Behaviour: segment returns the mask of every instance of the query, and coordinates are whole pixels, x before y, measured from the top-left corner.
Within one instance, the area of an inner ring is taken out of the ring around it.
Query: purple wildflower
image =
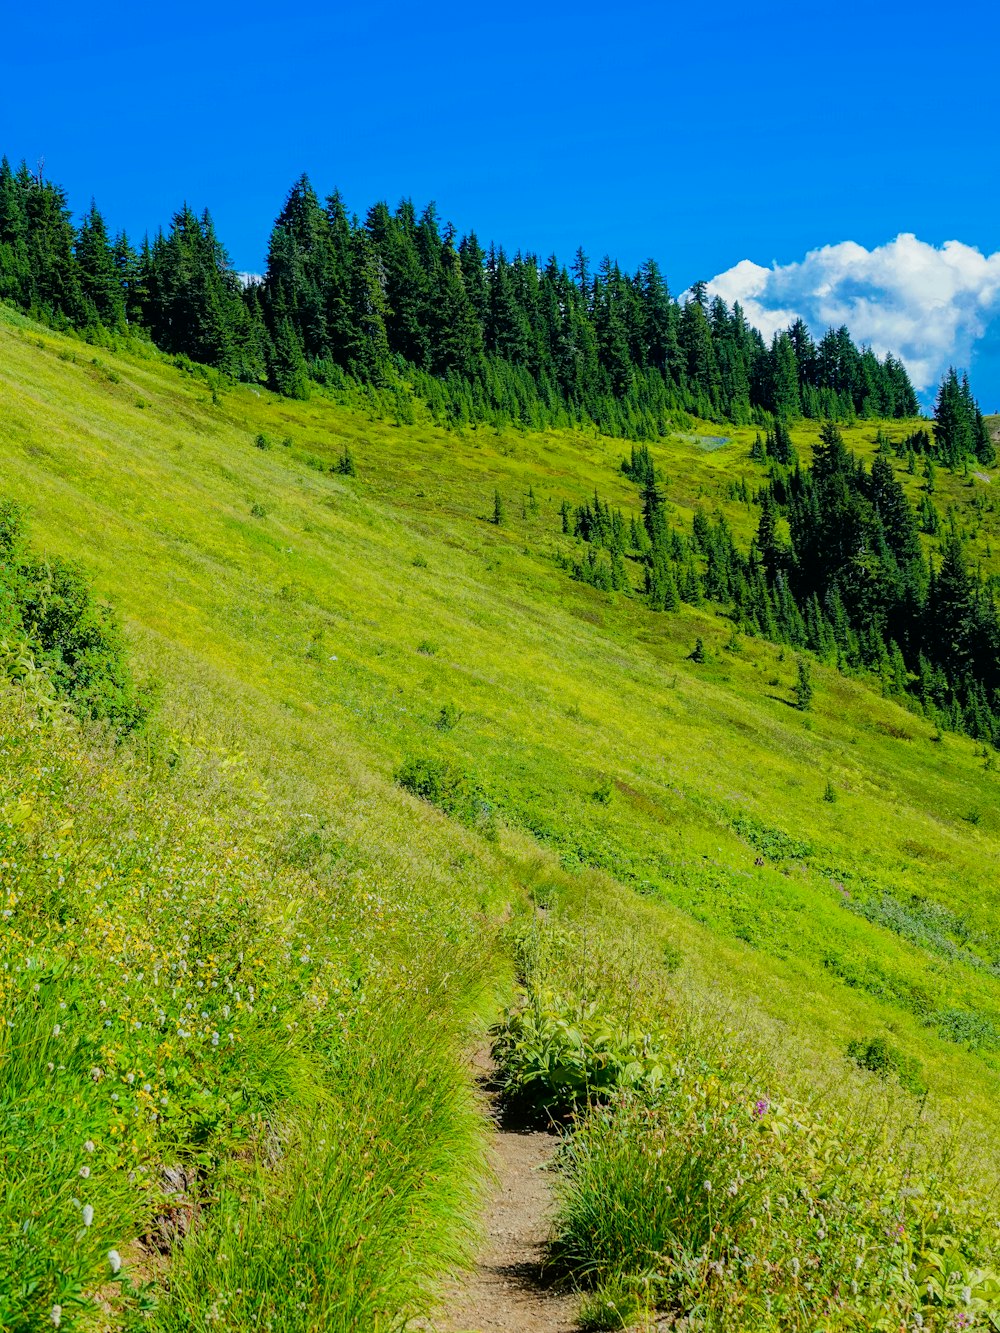
[[[762,1097],[756,1101],[753,1110],[753,1114],[755,1118],[759,1119],[766,1115],[770,1109],[770,1100],[766,1097]]]

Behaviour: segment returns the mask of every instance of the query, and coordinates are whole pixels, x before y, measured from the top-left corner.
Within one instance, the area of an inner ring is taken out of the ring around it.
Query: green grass
[[[133,847],[127,832],[166,801],[172,813],[148,837],[200,885],[221,856],[222,918],[253,932],[280,995],[273,1020],[260,1014],[262,1055],[282,1036],[266,1074],[219,1072],[219,1086],[248,1086],[247,1101],[218,1114],[196,1241],[156,1264],[129,1257],[133,1278],[151,1282],[164,1328],[215,1308],[233,1329],[267,1317],[283,1327],[393,1326],[426,1299],[437,1273],[457,1261],[479,1178],[480,1136],[460,1071],[460,1046],[511,986],[498,923],[537,897],[579,933],[582,973],[621,978],[610,962],[621,939],[680,960],[662,1004],[721,1004],[736,1025],[759,1033],[780,1076],[799,1092],[851,1077],[847,1043],[881,1037],[920,1064],[933,1115],[978,1134],[992,1131],[1000,1050],[1000,935],[997,931],[998,774],[966,739],[945,735],[857,681],[815,664],[812,712],[793,709],[794,658],[759,640],[731,645],[731,624],[709,608],[656,616],[634,599],[572,583],[555,558],[573,545],[560,535],[559,506],[594,494],[637,513],[638,491],[618,470],[628,446],[580,432],[447,434],[424,421],[402,429],[318,392],[305,404],[242,387],[222,391],[142,350],[95,351],[0,309],[0,491],[29,505],[37,547],[82,560],[124,619],[137,675],[161,684],[152,776],[136,758],[69,756],[65,790],[76,792],[92,762],[112,787],[133,781],[111,817],[95,812],[86,847]],[[756,530],[757,508],[732,499],[732,482],[765,478],[748,456],[753,430],[704,427],[652,447],[676,522],[689,522],[696,505],[722,510],[742,542]],[[305,1025],[312,974],[286,969],[281,940],[297,929],[352,998],[342,1023]],[[952,503],[988,569],[997,537],[989,483],[939,472],[936,504]],[[91,908],[73,899],[68,946],[53,934],[42,894],[36,934],[9,946],[12,961],[40,948],[78,960],[84,989],[105,965],[78,936]],[[452,777],[489,815],[454,819],[395,781],[405,765]],[[171,1145],[157,1131],[134,1151],[150,1177],[191,1146],[200,1089],[191,1087]],[[161,1199],[154,1188],[106,1207],[122,1255]],[[345,1205],[344,1181],[364,1179],[367,1126],[387,1144],[369,1192],[383,1203]],[[72,1180],[87,1097],[43,1169]],[[126,879],[113,892],[115,918],[141,937],[145,909]],[[71,1269],[80,1292],[96,1291],[100,1246]],[[324,1156],[315,1145],[338,1116],[357,1131]],[[300,1265],[281,1262],[292,1224],[308,1232]],[[872,455],[876,424],[847,428],[847,446]],[[326,1314],[297,1315],[288,1297],[306,1289]],[[62,798],[44,796],[45,827],[61,828]],[[792,436],[805,458],[819,432],[808,422]],[[39,852],[30,874],[38,895],[51,861]],[[392,1007],[396,989],[435,1002]],[[44,1110],[24,1133],[48,1143]],[[497,489],[508,513],[503,527],[490,522]],[[397,1126],[417,1121],[428,1134],[399,1140]],[[349,450],[357,475],[331,472]],[[185,880],[152,867],[150,885]],[[146,1058],[128,1035],[129,1070]],[[81,1064],[72,1084],[94,1097]],[[699,636],[710,661],[688,661]],[[232,873],[219,848],[240,847]],[[26,1001],[21,972],[9,1004]],[[219,1256],[242,1266],[232,1281]]]

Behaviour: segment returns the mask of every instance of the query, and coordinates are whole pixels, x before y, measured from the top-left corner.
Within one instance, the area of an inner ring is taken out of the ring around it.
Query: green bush
[[[927,1090],[922,1078],[922,1066],[916,1057],[908,1056],[881,1036],[870,1038],[862,1038],[849,1041],[846,1054],[860,1067],[885,1079],[896,1078],[905,1089],[921,1095]]]
[[[66,699],[79,716],[106,722],[122,734],[142,728],[152,704],[150,694],[139,689],[131,676],[123,633],[111,610],[95,600],[89,579],[80,565],[57,558],[46,559],[35,556],[29,547],[24,513],[11,501],[0,503],[0,661],[10,677],[20,680],[41,669],[59,697]]]
[[[493,1052],[499,1079],[507,1103],[522,1112],[538,1112],[544,1117],[561,1117],[589,1103],[603,1101],[620,1090],[637,1088],[656,1089],[665,1079],[665,1062],[661,1052],[646,1036],[629,1037],[607,1018],[596,1002],[576,1000],[546,986],[533,992],[525,1005],[508,1010],[493,1031]]]
[[[407,758],[394,775],[397,783],[412,794],[428,802],[462,823],[473,825],[488,822],[492,812],[478,784],[457,765],[446,760],[428,756]]]

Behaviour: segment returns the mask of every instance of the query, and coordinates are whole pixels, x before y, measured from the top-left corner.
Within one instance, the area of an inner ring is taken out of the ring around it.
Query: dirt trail
[[[499,1123],[491,1146],[490,1163],[496,1180],[483,1217],[484,1242],[475,1270],[466,1277],[456,1280],[443,1292],[440,1310],[431,1318],[412,1325],[429,1333],[574,1333],[580,1297],[547,1287],[543,1275],[544,1250],[555,1205],[548,1166],[557,1148],[558,1136]],[[497,1102],[488,1094],[494,1066],[485,1052],[477,1052],[474,1061],[491,1113]]]

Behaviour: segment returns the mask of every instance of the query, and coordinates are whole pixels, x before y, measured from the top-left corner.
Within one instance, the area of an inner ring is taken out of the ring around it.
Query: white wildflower
[[[53,1325],[57,1328],[61,1325],[62,1310],[60,1305],[54,1304],[50,1312],[50,1319]]]
[[[88,1139],[84,1144],[84,1149],[87,1153],[94,1154],[96,1145],[93,1140]]]
[[[92,1224],[94,1216],[94,1210],[91,1204],[85,1204],[82,1209],[82,1219],[84,1227],[88,1227]]]
[[[89,1179],[91,1172],[89,1166],[83,1165],[79,1170],[79,1175],[84,1179]]]
[[[122,1266],[122,1258],[116,1249],[110,1249],[107,1254],[107,1258],[113,1274],[117,1274],[120,1270]]]

